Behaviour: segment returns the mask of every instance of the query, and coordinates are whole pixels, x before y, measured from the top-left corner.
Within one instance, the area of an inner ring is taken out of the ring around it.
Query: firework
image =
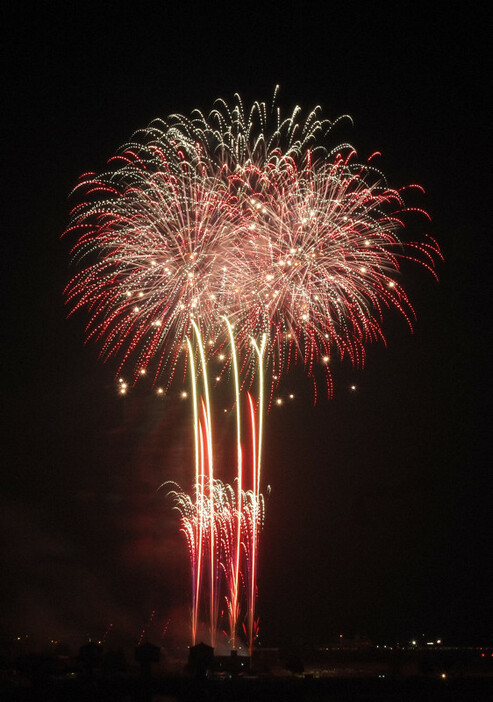
[[[259,532],[263,513],[261,486],[262,419],[264,411],[264,376],[270,399],[286,371],[295,363],[302,363],[312,378],[322,369],[329,396],[332,390],[329,362],[333,354],[363,365],[366,344],[383,338],[382,325],[384,310],[394,308],[412,325],[414,310],[400,282],[401,260],[416,261],[433,272],[441,251],[431,237],[405,244],[400,240],[408,221],[417,217],[426,225],[430,218],[424,210],[406,205],[403,189],[390,188],[371,158],[362,164],[350,144],[329,145],[334,124],[321,117],[319,107],[306,114],[298,106],[285,118],[276,104],[276,91],[271,105],[257,101],[246,111],[238,95],[231,106],[219,99],[209,114],[174,115],[135,133],[109,162],[105,173],[84,173],[74,191],[81,201],[74,207],[66,233],[75,239],[71,255],[79,269],[64,291],[71,310],[88,309],[87,338],[98,341],[104,359],[118,358],[118,370],[132,367],[134,382],[147,371],[169,389],[182,357],[191,376],[195,454],[195,476],[192,495],[177,489],[172,492],[189,548],[192,576],[192,640],[196,639],[201,604],[207,589],[211,644],[216,638],[220,598],[225,597],[229,621],[229,636],[234,648],[242,610],[242,597],[246,604],[244,627],[251,650],[258,624],[255,618]],[[233,377],[236,429],[236,484],[230,486],[216,479],[211,405],[207,369],[211,356],[220,360]],[[249,469],[245,471],[244,423],[250,436]],[[255,378],[259,379],[257,401],[250,392]],[[247,392],[246,422],[242,419],[244,388]]]
[[[232,647],[236,648],[237,631],[243,603],[249,649],[253,649],[259,536],[263,517],[263,497],[260,492],[263,402],[262,369],[265,335],[260,346],[252,339],[259,366],[259,393],[258,410],[251,394],[247,392],[248,424],[251,440],[250,450],[245,452],[242,440],[242,421],[240,385],[234,335],[229,321],[225,319],[231,343],[232,365],[234,374],[236,429],[236,487],[215,479],[215,462],[208,375],[204,348],[197,323],[193,323],[198,358],[201,369],[201,382],[198,381],[193,342],[188,338],[193,408],[195,447],[195,476],[194,493],[190,495],[178,488],[170,491],[181,518],[181,530],[185,535],[189,551],[192,581],[192,604],[191,619],[192,643],[196,642],[201,606],[201,594],[205,578],[203,566],[208,565],[208,606],[210,641],[214,648],[219,623],[218,614],[221,595],[225,599],[228,616],[228,637]],[[246,467],[244,453],[249,454]]]
[[[256,592],[251,596],[253,577],[252,566],[256,559],[255,550],[259,547],[255,543],[263,521],[264,509],[263,495],[256,496],[252,490],[241,491],[242,508],[240,512],[237,502],[237,491],[234,487],[219,480],[215,480],[212,488],[206,481],[204,494],[192,496],[178,486],[169,492],[181,519],[181,529],[186,538],[189,551],[194,590],[192,614],[192,643],[196,643],[200,610],[200,599],[196,598],[196,593],[200,591],[200,579],[204,574],[198,563],[198,554],[201,549],[206,554],[211,547],[210,536],[212,531],[219,545],[215,558],[210,560],[213,567],[215,601],[213,613],[209,612],[209,626],[211,645],[215,645],[219,623],[218,615],[220,594],[225,598],[228,622],[228,638],[233,649],[236,644],[238,623],[243,612],[246,624],[244,628],[248,645],[251,651],[255,637],[255,606]],[[240,590],[237,584],[236,555],[237,525],[238,521],[240,525],[240,571]],[[202,541],[197,537],[200,532],[202,536]]]
[[[331,382],[327,361],[334,352],[358,365],[364,361],[364,344],[383,337],[381,325],[384,308],[395,308],[411,323],[414,313],[399,279],[400,259],[411,258],[432,269],[439,251],[431,237],[403,247],[398,234],[404,230],[406,217],[417,215],[427,219],[425,210],[406,207],[401,190],[389,188],[382,174],[369,163],[358,163],[354,149],[345,143],[331,149],[326,146],[332,123],[320,118],[318,108],[304,117],[299,107],[284,119],[275,104],[255,103],[247,113],[238,95],[231,108],[221,100],[207,117],[197,111],[189,118],[178,115],[153,122],[112,158],[104,174],[84,173],[75,190],[84,200],[74,208],[68,230],[77,237],[72,256],[81,267],[67,287],[66,298],[72,310],[89,309],[88,337],[99,341],[103,358],[119,357],[121,368],[132,365],[135,382],[143,370],[169,385],[194,322],[199,328],[209,356],[219,353],[228,339],[222,319],[226,315],[234,330],[242,379],[251,378],[258,365],[250,340],[267,333],[266,366],[270,366],[271,395],[283,373],[294,362],[301,361],[312,376],[316,365],[324,368],[330,394]],[[225,365],[233,362],[232,354],[225,356]]]

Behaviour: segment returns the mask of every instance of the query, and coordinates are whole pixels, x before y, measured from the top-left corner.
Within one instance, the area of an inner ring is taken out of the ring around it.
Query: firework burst
[[[331,149],[326,145],[332,124],[320,118],[318,108],[304,117],[299,107],[284,119],[275,104],[255,103],[247,113],[238,95],[232,107],[220,100],[207,117],[197,111],[189,118],[178,115],[151,123],[109,161],[109,169],[101,175],[85,174],[74,191],[84,194],[83,201],[74,208],[68,231],[77,236],[72,255],[81,268],[66,288],[66,298],[73,311],[86,307],[90,314],[86,335],[99,341],[103,358],[119,357],[119,369],[132,364],[135,381],[144,368],[169,384],[194,321],[199,327],[209,355],[217,354],[227,340],[222,319],[226,315],[234,328],[243,380],[252,378],[257,362],[249,339],[267,333],[266,365],[271,364],[271,392],[291,363],[301,361],[312,376],[315,364],[324,365],[330,392],[331,382],[326,360],[335,352],[341,357],[348,355],[355,365],[363,361],[365,344],[383,336],[381,326],[383,309],[395,308],[411,323],[414,312],[399,281],[399,260],[413,258],[432,270],[439,251],[432,238],[403,247],[399,237],[411,210],[427,220],[426,211],[406,208],[401,191],[388,188],[382,174],[370,165],[357,162],[355,151],[346,143]]]

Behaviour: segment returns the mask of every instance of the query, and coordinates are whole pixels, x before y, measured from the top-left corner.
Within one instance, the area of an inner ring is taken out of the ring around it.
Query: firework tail
[[[208,527],[209,553],[209,594],[210,632],[211,644],[214,648],[217,624],[218,606],[217,582],[218,576],[218,567],[217,548],[215,531],[214,476],[213,444],[209,386],[208,380],[206,359],[200,330],[196,323],[192,322],[196,336],[202,371],[202,383],[204,396],[201,401],[201,415],[200,424],[202,431],[197,432],[197,412],[194,406],[194,434],[202,437],[202,445],[206,448],[200,452],[202,465],[199,466],[200,474],[196,474],[196,484],[195,488],[200,527],[202,536],[204,521],[204,474],[208,475],[209,502]],[[194,372],[192,376],[193,394],[196,402],[197,394],[196,376]],[[200,585],[197,592],[195,616],[197,615],[199,601]],[[202,549],[203,538],[201,538],[199,549]],[[207,466],[207,471],[204,470],[204,459]],[[198,463],[196,458],[196,472]],[[200,583],[200,577],[196,580]],[[190,352],[190,357],[194,355]]]
[[[254,497],[253,503],[252,536],[252,550],[250,566],[250,577],[248,597],[248,643],[250,654],[253,650],[255,609],[257,581],[258,545],[260,518],[259,510],[260,506],[261,453],[262,449],[262,437],[264,401],[263,362],[263,357],[266,341],[266,334],[263,334],[260,349],[254,338],[250,339],[257,355],[258,366],[259,403],[257,421],[255,415],[255,406],[251,394],[247,394],[249,407],[252,447],[252,472],[253,482],[252,489]]]
[[[195,525],[195,541],[196,549],[191,549],[192,591],[192,620],[191,624],[192,636],[192,645],[196,644],[201,583],[202,577],[202,565],[203,531],[204,527],[203,520],[204,511],[203,506],[203,472],[202,467],[203,461],[202,442],[199,435],[198,406],[195,363],[193,349],[190,341],[187,337],[187,343],[189,350],[189,357],[192,392],[194,438],[195,456],[195,476],[194,491],[197,519]]]
[[[237,514],[236,525],[235,552],[233,566],[234,569],[232,581],[233,585],[233,591],[231,594],[231,624],[230,624],[232,648],[235,649],[236,645],[236,633],[239,597],[240,575],[241,539],[242,505],[243,475],[243,464],[241,440],[241,422],[240,387],[238,369],[237,357],[232,327],[228,319],[224,318],[228,331],[231,347],[231,352],[235,391],[236,426],[237,466],[237,473],[236,477],[237,485],[237,493],[236,510]]]
[[[219,599],[221,591],[220,574],[224,574],[225,594],[229,623],[229,640],[233,649],[237,647],[238,624],[241,611],[241,591],[244,586],[246,605],[247,635],[249,650],[253,648],[257,578],[258,543],[263,504],[260,489],[262,426],[264,403],[262,360],[266,341],[264,333],[260,346],[252,339],[257,357],[259,390],[258,411],[251,393],[247,392],[248,419],[251,438],[249,486],[246,490],[243,461],[241,399],[240,384],[233,326],[225,319],[231,346],[235,394],[236,436],[236,468],[235,489],[217,480],[214,474],[214,457],[210,394],[204,346],[198,326],[194,323],[196,346],[187,338],[192,394],[195,458],[195,475],[193,500],[183,493],[174,493],[176,499],[182,503],[182,527],[189,545],[192,576],[192,600],[191,623],[193,645],[197,642],[201,600],[204,578],[204,559],[207,544],[209,568],[209,626],[211,646],[215,645],[217,636]]]

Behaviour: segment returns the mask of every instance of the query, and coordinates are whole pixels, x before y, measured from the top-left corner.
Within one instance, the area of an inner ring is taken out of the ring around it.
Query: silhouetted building
[[[91,641],[90,641],[79,648],[79,658],[87,671],[91,672],[101,664],[103,650],[101,646]]]
[[[151,666],[152,663],[158,663],[160,658],[160,648],[148,642],[146,642],[136,647],[135,652],[135,660],[141,664],[141,672],[143,676],[150,676]]]
[[[214,664],[214,650],[212,647],[200,642],[200,643],[190,648],[187,669],[187,671],[195,677],[206,677],[209,672],[212,671]]]

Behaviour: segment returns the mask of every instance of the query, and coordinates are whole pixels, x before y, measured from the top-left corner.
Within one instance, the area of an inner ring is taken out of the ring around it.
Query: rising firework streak
[[[195,447],[195,479],[194,492],[191,496],[179,488],[169,491],[181,516],[181,530],[185,535],[189,551],[192,577],[192,608],[191,617],[192,643],[196,643],[201,605],[201,596],[206,578],[203,571],[208,569],[209,628],[211,645],[215,646],[219,621],[218,616],[220,597],[224,596],[228,617],[228,638],[233,649],[236,648],[238,621],[244,618],[249,649],[252,650],[255,636],[255,611],[257,584],[258,545],[264,510],[264,500],[260,492],[263,401],[263,375],[262,364],[266,338],[264,334],[260,346],[252,338],[252,344],[257,355],[259,387],[258,409],[249,391],[247,394],[247,410],[250,444],[248,453],[242,441],[241,401],[233,331],[228,321],[224,319],[230,335],[234,374],[236,426],[236,488],[215,478],[214,444],[211,417],[211,405],[205,354],[198,326],[194,323],[199,361],[201,365],[201,383],[198,382],[192,342],[188,339],[193,407]],[[249,458],[246,466],[245,455]]]

